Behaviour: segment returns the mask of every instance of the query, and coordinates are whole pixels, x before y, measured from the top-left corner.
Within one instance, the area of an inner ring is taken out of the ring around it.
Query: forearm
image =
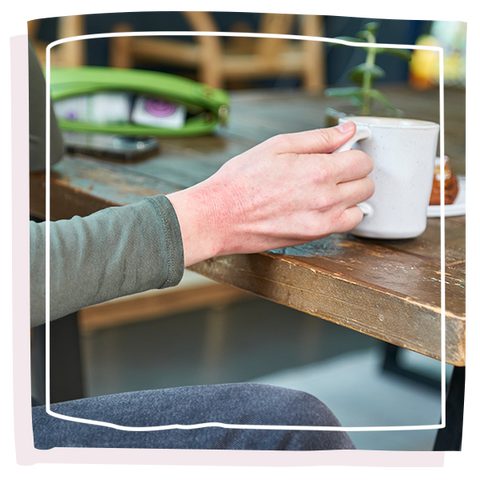
[[[176,285],[182,278],[184,265],[181,234],[175,213],[169,201],[163,196],[149,198],[132,205],[108,208],[84,218],[76,217],[71,219],[50,223],[50,319],[54,320],[84,307],[122,296],[147,290]],[[31,321],[33,326],[45,322],[45,263],[46,223],[36,224],[31,221]]]

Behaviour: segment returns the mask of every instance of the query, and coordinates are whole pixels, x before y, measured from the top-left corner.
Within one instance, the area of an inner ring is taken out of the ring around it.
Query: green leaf
[[[411,59],[412,55],[410,51],[408,50],[403,49],[385,48],[378,48],[377,50],[377,54],[387,53],[398,57],[407,61]]]
[[[342,98],[351,97],[358,97],[362,96],[363,90],[359,87],[345,87],[341,88],[330,88],[325,90],[325,95],[331,97],[338,97]]]
[[[396,114],[398,111],[394,105],[379,91],[374,89],[373,88],[370,92],[370,97],[373,99],[378,101],[388,109]]]
[[[325,90],[325,95],[329,97],[334,97],[348,99],[353,105],[357,107],[361,107],[363,100],[363,96],[364,94],[362,89],[358,87],[344,87],[342,88],[332,88]]]
[[[364,27],[364,29],[371,33],[374,36],[379,27],[379,24],[376,22],[368,22]]]
[[[355,96],[349,97],[350,102],[355,106],[357,107],[361,107],[363,104],[363,94],[362,97],[358,96]]]
[[[361,30],[363,31],[359,31],[356,35],[358,38],[367,42],[371,40],[371,33],[365,30]]]
[[[362,83],[364,76],[369,71],[373,80],[380,78],[385,76],[385,71],[380,67],[376,65],[372,65],[365,63],[363,63],[353,68],[349,71],[348,75],[350,79],[357,83]]]

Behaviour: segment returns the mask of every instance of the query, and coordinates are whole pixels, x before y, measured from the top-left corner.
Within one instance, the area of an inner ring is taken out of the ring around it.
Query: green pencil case
[[[184,122],[179,126],[135,124],[130,117],[127,121],[109,122],[57,117],[59,125],[62,130],[82,132],[116,134],[120,135],[191,136],[211,134],[219,125],[225,125],[229,115],[229,97],[226,91],[210,87],[204,84],[179,76],[152,71],[103,67],[81,66],[83,67],[51,67],[50,72],[50,84],[51,98],[54,108],[64,99],[92,98],[97,94],[125,93],[133,98],[143,97],[153,101],[166,102],[179,106],[186,113]]]

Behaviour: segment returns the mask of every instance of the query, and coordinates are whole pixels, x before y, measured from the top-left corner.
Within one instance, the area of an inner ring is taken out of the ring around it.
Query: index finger
[[[294,133],[285,134],[280,136],[282,142],[281,147],[285,153],[305,154],[324,153],[332,153],[346,143],[356,133],[356,125],[352,122],[348,122],[343,124],[332,127]]]

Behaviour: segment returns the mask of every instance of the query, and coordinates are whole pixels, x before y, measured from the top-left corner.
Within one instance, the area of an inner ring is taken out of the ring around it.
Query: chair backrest
[[[287,34],[291,33],[294,25],[296,15],[292,14],[280,14],[264,13],[260,15],[260,21],[257,33],[274,34]],[[219,28],[212,14],[208,12],[187,12],[182,12],[192,31],[202,32],[218,32]],[[279,54],[283,51],[288,40],[283,38],[270,38],[260,37],[255,39],[254,53],[266,58]],[[199,36],[198,40],[200,44],[207,45],[212,54],[221,53],[221,46],[220,37]]]
[[[197,43],[201,46],[200,53],[202,57],[201,64],[205,64],[207,62],[211,65],[219,65],[222,53],[221,37],[213,36],[202,36],[197,37]],[[183,14],[192,31],[203,32],[217,32],[219,29],[212,14],[208,12],[196,11],[197,12],[185,11]]]
[[[305,88],[317,90],[324,86],[323,46],[315,41],[296,42],[286,38],[255,37],[224,40],[222,35],[197,35],[193,32],[221,32],[213,14],[209,12],[195,11],[183,11],[182,14],[195,38],[195,43],[163,37],[150,38],[143,36],[120,36],[112,38],[110,44],[110,66],[133,69],[137,60],[150,61],[196,69],[198,73],[197,78],[202,82],[217,88],[223,88],[227,80],[238,81],[261,76],[276,75],[284,72],[301,77]],[[296,27],[301,35],[314,36],[322,35],[322,17],[311,15],[279,14],[261,13],[257,33],[276,34],[291,34]],[[113,31],[124,32],[133,31],[129,24],[118,24]]]
[[[291,14],[276,14],[266,13],[261,15],[258,33],[273,34],[287,34],[291,33],[294,23],[295,15]],[[288,40],[283,38],[263,38],[261,37],[257,39],[255,47],[255,53],[267,59],[280,54],[285,50],[285,47]]]
[[[57,66],[78,66],[85,65],[86,61],[86,42],[82,40],[66,42],[51,49],[51,64]],[[82,35],[85,31],[85,19],[83,15],[58,17],[57,24],[56,39],[60,39]],[[40,27],[41,19],[37,19],[28,22],[28,34],[36,50],[40,63],[44,66],[46,62],[46,52],[47,42],[41,41],[38,37]]]

